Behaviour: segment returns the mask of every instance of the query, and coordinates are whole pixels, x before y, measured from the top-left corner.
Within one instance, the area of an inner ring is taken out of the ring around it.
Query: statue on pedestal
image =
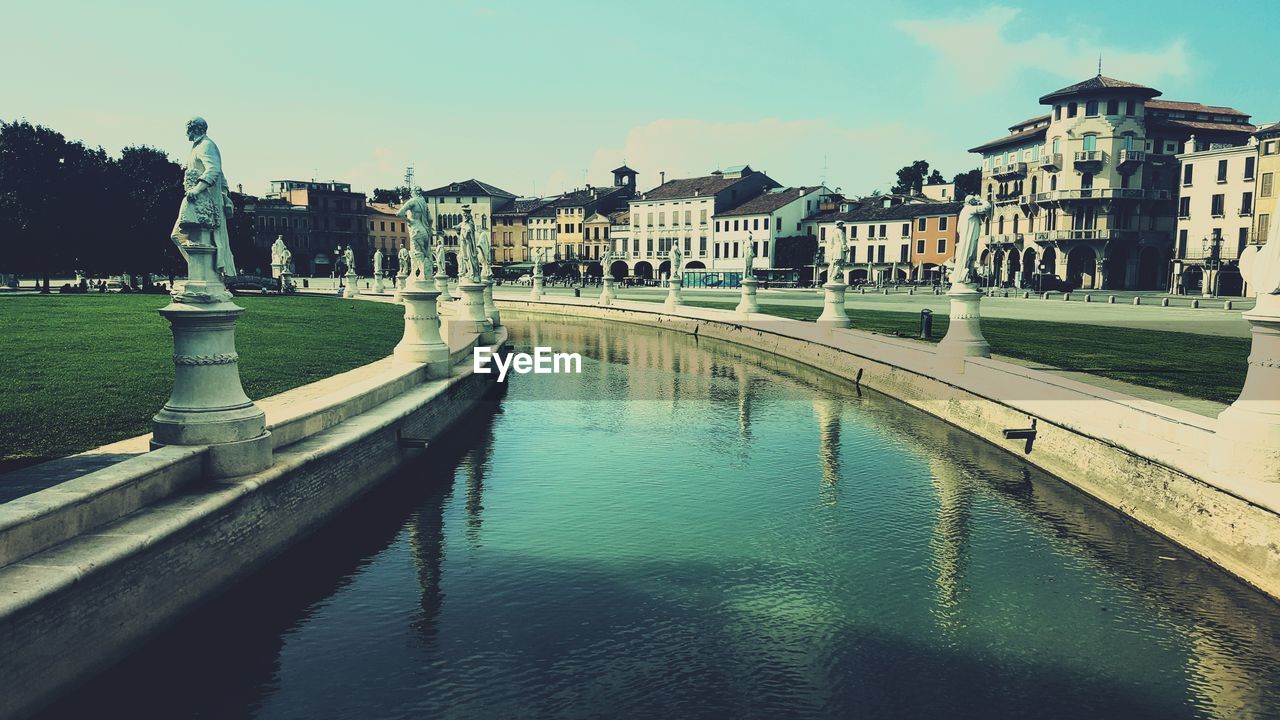
[[[411,267],[411,263],[409,251],[402,242],[398,250],[398,276],[405,277],[410,273]]]
[[[1270,295],[1280,295],[1280,222],[1275,222],[1271,227],[1266,243],[1262,245],[1251,245],[1242,252],[1239,260],[1240,272],[1253,294],[1260,298]],[[1280,210],[1280,201],[1277,201],[1277,210]]]
[[[184,195],[171,237],[190,266],[190,255],[185,248],[197,245],[214,247],[213,270],[223,276],[235,276],[236,268],[229,244],[227,220],[234,211],[223,172],[219,149],[207,135],[208,124],[203,118],[193,117],[186,125],[187,138],[192,142],[192,151],[184,175]]]
[[[433,258],[436,270],[440,274],[446,274],[446,249],[443,244],[438,244],[434,246],[433,253]]]
[[[355,267],[355,256],[353,248],[349,244],[344,251],[344,261],[346,265],[346,275],[355,275],[356,272]]]
[[[407,218],[410,241],[410,251],[411,260],[408,264],[402,259],[402,267],[414,268],[410,272],[414,274],[420,273],[423,282],[432,275],[432,269],[430,264],[432,237],[434,233],[429,207],[420,190],[415,190],[411,196],[399,209],[397,216]]]
[[[463,205],[463,221],[457,226],[459,247],[458,249],[459,279],[467,278],[474,283],[481,283],[481,267],[478,255],[475,227],[469,205]]]
[[[372,263],[373,267],[373,274],[376,276],[381,276],[383,267],[384,256],[380,248],[374,250]]]
[[[975,281],[975,268],[978,252],[978,240],[981,234],[984,219],[992,207],[976,194],[971,194],[966,199],[958,220],[959,235],[954,258],[951,267],[950,277],[952,284],[969,284]]]
[[[752,277],[754,259],[756,258],[755,245],[753,238],[753,234],[749,231],[747,237],[746,248],[744,254],[744,277]]]
[[[270,250],[271,254],[271,264],[273,277],[279,277],[283,270],[283,265],[282,256],[286,248],[282,235],[278,235]]]
[[[671,267],[670,274],[670,279],[674,281],[678,281],[682,279],[682,270],[681,265],[683,256],[679,247],[679,243],[678,239],[673,239],[669,254],[669,258]]]
[[[542,276],[542,267],[546,259],[546,249],[543,247],[535,247],[532,252],[533,272],[533,276]]]
[[[491,233],[487,230],[481,230],[477,242],[477,252],[479,256],[482,272],[482,277],[488,279],[492,277],[492,269],[491,264],[492,252]]]
[[[281,273],[293,274],[292,259],[292,253],[287,247],[283,247],[280,256]]]
[[[848,243],[844,222],[837,222],[833,240],[828,243],[828,262],[827,283],[843,283],[843,272],[848,254]]]

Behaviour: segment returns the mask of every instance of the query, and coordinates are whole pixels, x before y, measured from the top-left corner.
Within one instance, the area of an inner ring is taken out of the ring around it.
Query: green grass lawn
[[[1223,337],[1130,328],[995,318],[982,318],[982,329],[994,353],[1068,370],[1083,372],[1147,387],[1166,390],[1193,397],[1227,403],[1234,401],[1243,385],[1251,341],[1247,338]],[[919,317],[918,313],[849,309],[848,313],[856,329],[913,338],[919,338]],[[763,313],[811,322],[822,312],[820,307],[761,303]],[[945,334],[949,322],[946,314],[934,314],[933,338],[935,342]],[[721,309],[734,309],[736,302],[685,300],[687,305]],[[643,298],[660,303],[664,298]]]
[[[0,415],[0,470],[44,459],[59,457],[150,431],[150,419],[166,402],[173,383],[172,340],[168,323],[155,311],[169,302],[165,295],[89,295],[18,296],[0,299],[0,392],[5,408]],[[403,306],[332,298],[250,296],[235,299],[247,311],[237,323],[237,347],[244,390],[252,399],[264,398],[388,356],[403,333]]]

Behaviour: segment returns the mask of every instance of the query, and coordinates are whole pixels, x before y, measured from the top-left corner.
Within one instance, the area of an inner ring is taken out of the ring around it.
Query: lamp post
[[[1214,229],[1212,238],[1202,238],[1202,248],[1205,257],[1204,266],[1206,275],[1211,272],[1213,277],[1205,277],[1202,283],[1202,295],[1208,297],[1217,295],[1219,271],[1221,264],[1221,246],[1223,241],[1220,229]]]

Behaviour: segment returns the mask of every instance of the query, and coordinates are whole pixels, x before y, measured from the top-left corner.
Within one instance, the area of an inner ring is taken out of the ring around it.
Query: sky
[[[0,0],[0,120],[28,119],[115,154],[128,145],[148,144],[186,161],[185,120],[195,114],[207,118],[231,185],[259,195],[272,179],[338,180],[361,192],[400,184],[409,164],[424,188],[474,177],[525,197],[613,182],[609,171],[623,162],[638,171],[641,190],[656,186],[661,171],[670,179],[746,163],[786,185],[826,184],[852,195],[888,189],[897,168],[923,158],[948,177],[979,164],[966,148],[1003,135],[1010,124],[1041,113],[1038,96],[1094,75],[1101,54],[1104,75],[1155,86],[1169,99],[1237,107],[1258,122],[1280,120],[1280,94],[1264,64],[1275,62],[1274,35],[1280,4],[1171,0],[1159,3],[1063,2],[964,5],[951,2],[566,1],[394,2],[103,2]]]

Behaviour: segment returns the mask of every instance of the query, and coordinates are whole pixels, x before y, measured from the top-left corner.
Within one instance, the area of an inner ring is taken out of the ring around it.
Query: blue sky
[[[185,158],[184,121],[195,113],[208,118],[232,183],[261,193],[269,180],[287,177],[348,180],[360,191],[396,183],[410,163],[425,187],[473,176],[526,196],[609,182],[608,171],[624,160],[641,173],[640,187],[656,186],[659,170],[674,178],[747,162],[787,185],[826,183],[854,194],[887,188],[897,167],[924,157],[948,175],[977,164],[965,149],[1000,135],[1009,124],[1039,113],[1038,95],[1093,75],[1101,52],[1106,75],[1157,86],[1168,99],[1230,105],[1252,114],[1256,123],[1280,119],[1280,93],[1262,66],[1277,57],[1271,39],[1280,16],[1280,3],[1026,3],[1021,6],[917,2],[496,2],[160,2],[0,2],[0,15],[9,31],[0,49],[0,119],[27,118],[113,152],[128,144],[150,144]]]

